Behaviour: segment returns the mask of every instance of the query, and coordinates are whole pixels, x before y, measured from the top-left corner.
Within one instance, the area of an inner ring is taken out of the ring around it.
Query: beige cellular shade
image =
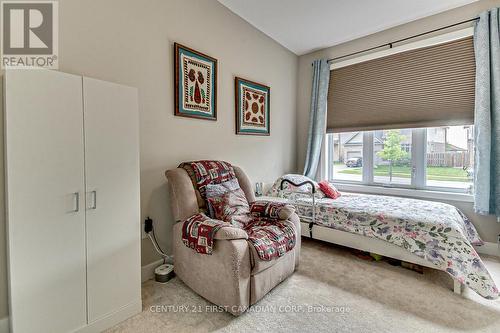
[[[463,39],[419,49],[412,50],[332,70],[330,76],[328,99],[327,126],[329,132],[335,132],[398,128],[411,128],[469,124],[473,124],[475,85],[475,59],[472,36]]]

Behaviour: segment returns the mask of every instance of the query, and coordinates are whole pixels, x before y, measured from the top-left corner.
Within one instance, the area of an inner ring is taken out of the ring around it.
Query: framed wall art
[[[175,72],[175,115],[178,116],[212,120],[217,120],[217,59],[211,57],[175,42],[174,46]]]
[[[270,135],[270,87],[262,84],[238,77],[235,77],[235,106],[236,128],[236,134],[249,135]]]

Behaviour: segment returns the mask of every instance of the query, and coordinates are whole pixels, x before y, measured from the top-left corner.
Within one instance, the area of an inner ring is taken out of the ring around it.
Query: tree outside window
[[[384,140],[384,146],[382,150],[376,153],[381,158],[389,162],[389,179],[391,183],[392,181],[393,165],[398,162],[409,157],[409,153],[402,148],[402,142],[406,141],[406,136],[400,134],[398,130],[389,130]]]

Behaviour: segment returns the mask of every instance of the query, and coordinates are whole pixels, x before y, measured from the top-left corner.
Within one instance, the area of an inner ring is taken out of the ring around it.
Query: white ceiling
[[[222,4],[260,30],[296,54],[301,55],[316,50],[335,45],[434,14],[477,1],[478,0],[217,0]]]

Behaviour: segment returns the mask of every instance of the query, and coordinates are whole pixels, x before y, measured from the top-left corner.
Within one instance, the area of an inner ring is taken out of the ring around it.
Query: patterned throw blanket
[[[255,218],[244,230],[247,232],[249,241],[255,249],[258,255],[261,260],[268,261],[282,256],[295,247],[296,242],[295,231],[291,223],[268,218]]]
[[[287,204],[283,203],[264,201],[255,201],[250,206],[250,211],[253,216],[260,217],[268,217],[272,219],[279,219],[281,211],[287,208]]]
[[[282,204],[269,203],[265,205],[252,205],[255,210],[248,213],[248,223],[240,226],[248,235],[248,242],[255,248],[260,260],[270,260],[282,256],[295,247],[296,242],[294,229],[291,224],[277,219],[281,210],[289,207]],[[224,226],[238,227],[227,222],[212,219],[201,213],[192,216],[184,222],[182,230],[182,241],[188,247],[194,249],[197,253],[211,255],[213,251],[215,233]],[[221,161],[199,161],[182,163],[179,167],[185,168],[186,166],[193,170],[195,177],[195,183],[202,198],[206,200],[206,186],[210,184],[220,184],[236,177],[233,167],[229,163]]]
[[[203,214],[196,214],[186,220],[183,225],[182,232],[182,242],[188,247],[195,250],[197,253],[206,254],[212,254],[215,233],[224,225],[229,226],[229,224],[221,221],[211,219]]]
[[[446,272],[457,280],[475,291],[484,298],[495,299],[499,297],[499,291],[488,271],[473,246],[483,244],[475,228],[468,218],[459,211],[454,206],[442,203],[405,198],[376,195],[352,194],[346,193],[336,200],[326,199],[317,200],[316,217],[316,224],[339,230],[379,239],[395,245],[404,249],[433,264],[435,268]],[[313,216],[309,198],[291,198],[287,199],[297,200],[296,208],[299,216]]]
[[[274,219],[264,218],[254,218],[249,224],[242,229],[246,231],[248,235],[248,240],[255,249],[260,259],[268,261],[282,256],[294,248],[296,241],[294,229],[290,223]],[[196,214],[186,220],[183,225],[182,232],[182,239],[184,244],[198,253],[210,255],[213,253],[214,243],[214,237],[217,231],[225,226],[232,227],[229,223],[212,219],[203,214]]]
[[[201,160],[203,161],[187,162],[183,163],[178,167],[183,168],[187,166],[193,169],[195,176],[196,185],[199,192],[203,200],[207,199],[206,198],[206,186],[209,184],[219,184],[235,178],[235,173],[233,168],[231,164],[223,161],[215,161]]]

